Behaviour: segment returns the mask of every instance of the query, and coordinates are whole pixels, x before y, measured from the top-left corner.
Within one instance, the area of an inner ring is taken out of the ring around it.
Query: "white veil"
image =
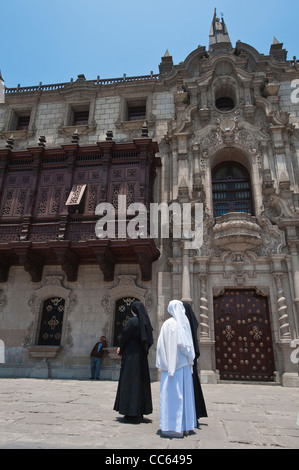
[[[192,365],[195,355],[195,354],[190,324],[187,317],[185,313],[185,309],[182,302],[178,300],[173,300],[169,302],[168,311],[177,323],[177,334],[178,346],[182,353],[188,357],[188,362]]]

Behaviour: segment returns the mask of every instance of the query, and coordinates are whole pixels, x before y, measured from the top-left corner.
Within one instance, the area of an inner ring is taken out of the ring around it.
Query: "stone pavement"
[[[109,449],[113,451],[119,449],[161,449],[165,450],[197,449],[299,449],[299,390],[295,388],[287,388],[272,384],[246,384],[240,383],[202,384],[209,417],[200,419],[200,428],[190,435],[183,438],[163,438],[159,431],[159,382],[152,383],[152,389],[154,412],[139,424],[124,423],[122,416],[112,410],[117,388],[117,381],[96,381],[21,379],[10,379],[0,378],[0,449]]]

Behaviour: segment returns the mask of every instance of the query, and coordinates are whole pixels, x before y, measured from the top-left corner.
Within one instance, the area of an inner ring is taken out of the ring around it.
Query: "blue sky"
[[[249,0],[245,1],[219,0],[152,0],[148,1],[136,0],[12,0],[6,1],[0,0],[1,41],[0,56],[0,68],[7,87],[24,86],[66,82],[82,73],[88,79],[121,77],[125,73],[130,76],[158,73],[160,60],[167,48],[176,65],[183,60],[199,45],[208,47],[210,26],[216,6],[218,16],[223,12],[233,46],[240,40],[256,48],[260,53],[268,54],[274,36],[283,43],[290,60],[295,55],[299,58],[298,32],[299,8],[299,0]]]

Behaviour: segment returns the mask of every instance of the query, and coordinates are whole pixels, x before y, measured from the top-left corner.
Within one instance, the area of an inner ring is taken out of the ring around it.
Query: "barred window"
[[[144,105],[142,106],[129,106],[128,109],[128,121],[141,120],[145,120],[146,118],[146,106]]]
[[[48,345],[59,346],[61,342],[62,327],[63,323],[63,318],[65,306],[65,299],[58,297],[54,297],[48,299],[44,301],[39,335],[38,345]]]
[[[73,121],[73,126],[86,125],[88,125],[89,115],[89,110],[84,110],[86,111],[76,111],[74,112]]]
[[[252,214],[252,199],[250,179],[248,172],[242,165],[234,162],[225,162],[216,166],[212,172],[212,188],[213,196],[214,216],[217,217],[229,212],[243,212]]]

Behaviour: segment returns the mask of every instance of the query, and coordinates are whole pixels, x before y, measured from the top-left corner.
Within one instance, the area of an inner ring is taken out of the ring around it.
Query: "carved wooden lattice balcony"
[[[139,263],[143,280],[151,280],[151,263],[158,258],[159,252],[153,240],[149,238],[137,239],[123,238],[119,240],[117,231],[113,239],[97,239],[95,231],[96,222],[100,218],[95,215],[96,206],[102,202],[110,202],[118,215],[118,195],[126,195],[128,205],[134,202],[141,202],[148,210],[153,197],[153,185],[157,169],[161,164],[160,159],[154,156],[158,151],[158,145],[149,138],[140,138],[132,142],[116,143],[112,140],[99,142],[94,146],[81,147],[77,144],[64,145],[56,149],[46,149],[42,147],[36,147],[21,151],[0,150],[0,186],[1,190],[0,213],[0,280],[5,283],[10,265],[23,265],[34,281],[40,281],[44,264],[60,263],[69,281],[76,281],[79,263],[99,264],[107,281],[113,280],[115,263]],[[65,203],[69,198],[73,200],[70,206]],[[77,198],[72,198],[72,190]]]

